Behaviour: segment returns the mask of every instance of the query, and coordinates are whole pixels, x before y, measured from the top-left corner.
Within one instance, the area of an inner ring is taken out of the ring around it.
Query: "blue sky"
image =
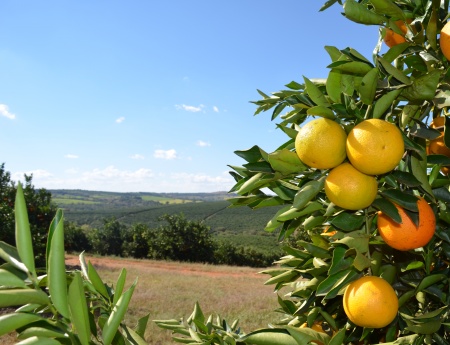
[[[2,16],[0,23],[0,160],[16,181],[21,180],[24,173],[32,173],[35,187],[51,189],[81,189],[126,192],[209,192],[229,190],[234,183],[227,166],[245,164],[233,151],[247,149],[256,144],[269,153],[287,139],[271,120],[269,112],[254,116],[255,106],[248,101],[259,99],[256,88],[268,93],[281,89],[292,80],[302,82],[303,78],[325,78],[330,60],[323,46],[330,45],[342,49],[351,46],[369,58],[377,42],[378,29],[352,23],[341,16],[342,9],[338,4],[324,12],[318,11],[325,0],[241,0],[217,1],[205,0],[59,1],[3,0],[0,5]]]

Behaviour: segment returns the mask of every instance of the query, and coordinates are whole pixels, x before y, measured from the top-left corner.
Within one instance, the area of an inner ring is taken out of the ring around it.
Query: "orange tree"
[[[329,0],[321,10],[340,3],[346,18],[359,24],[380,26],[379,37],[371,60],[351,48],[325,47],[330,59],[328,78],[321,80],[304,78],[301,82],[291,81],[283,90],[269,94],[258,91],[262,98],[254,103],[257,107],[256,113],[269,112],[288,139],[273,152],[267,152],[258,146],[234,152],[247,162],[241,166],[231,166],[236,183],[231,191],[239,195],[230,201],[235,206],[247,206],[251,208],[278,207],[264,230],[279,233],[279,240],[285,242],[285,254],[274,268],[263,271],[270,276],[266,283],[274,285],[284,319],[280,324],[243,335],[223,322],[219,333],[209,319],[205,319],[198,306],[191,317],[183,323],[158,321],[159,326],[187,335],[181,342],[229,344],[371,344],[386,343],[405,344],[450,344],[449,322],[450,196],[445,166],[450,165],[449,157],[426,149],[430,141],[440,138],[444,145],[450,147],[450,122],[447,111],[450,104],[450,37],[445,35],[449,1],[431,0]],[[346,155],[329,166],[321,161],[331,161],[342,151],[338,131],[329,129],[325,121],[311,123],[324,117],[345,130]],[[402,243],[398,250],[386,243],[378,229],[380,218],[384,233],[394,236],[393,242]],[[436,117],[443,117],[440,128],[429,125]],[[380,52],[387,37],[389,45],[385,53]],[[402,38],[393,43],[391,38],[394,33]],[[392,132],[387,136],[381,126]]]

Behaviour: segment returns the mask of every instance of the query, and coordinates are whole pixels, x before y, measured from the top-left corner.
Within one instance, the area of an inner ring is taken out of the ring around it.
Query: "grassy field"
[[[188,318],[197,300],[200,304],[202,309],[206,316],[217,313],[231,323],[235,319],[239,319],[241,328],[247,332],[266,326],[281,317],[273,310],[277,308],[277,296],[273,291],[273,286],[265,286],[264,283],[268,276],[258,274],[259,270],[245,267],[216,266],[201,264],[193,264],[159,261],[87,257],[98,270],[103,280],[110,284],[114,284],[122,268],[127,268],[127,280],[130,285],[137,276],[139,280],[132,299],[131,306],[125,322],[132,327],[139,318],[149,313],[151,320]],[[150,320],[146,335],[146,339],[149,345],[167,345],[178,344],[172,341],[170,332],[156,327],[154,323]],[[14,342],[14,336],[0,337],[0,344],[8,345]],[[71,265],[79,263],[76,256],[67,256],[66,262]]]

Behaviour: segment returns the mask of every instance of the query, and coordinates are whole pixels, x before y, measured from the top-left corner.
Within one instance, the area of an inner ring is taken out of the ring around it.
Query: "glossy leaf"
[[[376,208],[393,220],[398,223],[400,224],[402,223],[402,219],[394,203],[393,203],[387,199],[383,198],[377,198],[372,204],[372,206]]]
[[[0,315],[0,336],[7,334],[28,324],[38,321],[43,320],[43,318],[37,315],[29,313],[14,313],[8,314]]]
[[[381,118],[384,113],[390,108],[397,99],[401,93],[402,91],[401,89],[397,89],[389,92],[385,94],[377,100],[374,106],[373,113],[373,118]]]
[[[375,12],[381,15],[385,15],[390,17],[394,19],[404,19],[405,15],[401,8],[394,3],[393,1],[389,0],[370,0],[370,2],[374,7]]]
[[[90,337],[91,333],[90,331],[89,318],[86,298],[82,280],[81,276],[79,272],[75,272],[71,283],[69,287],[68,296],[68,301],[71,318],[73,324],[76,332],[82,345],[89,345]]]
[[[62,344],[58,341],[52,338],[43,337],[33,336],[17,343],[15,344],[18,345],[59,345]]]
[[[296,173],[299,173],[303,171],[307,168],[301,161],[296,153],[286,149],[278,150],[268,155],[268,160],[270,164],[274,170],[279,172],[284,175],[288,175]]]
[[[418,212],[417,203],[418,200],[417,197],[408,193],[403,192],[397,189],[391,189],[381,192],[381,193],[384,197],[408,210],[415,212]]]
[[[109,295],[107,290],[104,284],[95,268],[89,260],[88,265],[88,276],[90,281],[94,287],[101,295],[107,299],[109,299]]]
[[[361,228],[365,221],[365,217],[362,215],[358,215],[345,212],[342,212],[334,218],[332,219],[331,224],[337,228],[342,230],[345,231],[353,231]]]
[[[344,14],[348,19],[357,23],[369,25],[381,25],[385,21],[385,17],[370,11],[367,7],[360,3],[354,0],[346,0],[344,6]]]
[[[68,305],[67,288],[67,282],[65,264],[64,232],[63,221],[59,221],[50,239],[51,246],[49,251],[48,264],[48,286],[52,302],[55,307],[64,317],[69,318],[70,316]]]
[[[293,207],[299,210],[303,208],[310,201],[322,190],[324,186],[325,179],[324,177],[317,180],[310,181],[301,187],[301,188],[296,194],[293,203]]]
[[[135,281],[129,289],[122,294],[115,306],[103,328],[102,334],[104,345],[109,345],[111,344],[118,329],[124,317],[136,285],[138,281]]]
[[[238,343],[243,342],[247,344],[260,345],[296,345],[300,344],[289,334],[289,332],[283,329],[277,329],[270,328],[266,329],[262,329],[252,332],[237,340]]]
[[[329,106],[329,104],[325,96],[322,92],[312,81],[305,77],[303,77],[305,82],[305,86],[306,86],[305,90],[308,95],[315,104],[319,106],[323,106],[325,107]]]
[[[12,273],[7,270],[0,268],[0,286],[5,287],[17,287],[26,288],[26,285],[23,279],[21,279],[16,275]]]
[[[441,72],[437,70],[434,70],[426,74],[415,79],[411,85],[402,90],[401,95],[410,101],[414,101],[415,102],[420,101],[431,100],[435,97],[436,89],[440,80]]]
[[[10,289],[0,290],[0,308],[15,306],[20,306],[31,303],[32,304],[37,304],[46,306],[49,302],[48,296],[41,290],[30,289]]]
[[[378,78],[378,68],[373,68],[363,77],[360,85],[358,89],[359,92],[361,97],[361,101],[367,105],[371,105],[373,102],[377,88]]]
[[[339,61],[329,65],[328,67],[346,74],[361,76],[362,77],[372,70],[373,66],[369,64],[363,62],[357,61]]]
[[[36,276],[35,268],[34,253],[27,210],[25,199],[23,192],[22,184],[20,182],[17,187],[17,190],[15,202],[15,224],[16,228],[15,230],[16,248],[22,263],[26,266],[29,272],[34,276]]]
[[[318,116],[330,119],[335,119],[335,115],[331,109],[327,107],[323,106],[316,106],[312,107],[307,110],[307,114],[313,116]]]

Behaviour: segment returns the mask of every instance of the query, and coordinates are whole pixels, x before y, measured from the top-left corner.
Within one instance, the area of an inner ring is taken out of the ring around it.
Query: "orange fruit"
[[[345,162],[330,171],[325,181],[325,192],[329,200],[339,207],[350,210],[356,210],[363,209],[371,205],[377,195],[378,187],[377,180],[372,176],[367,175],[354,168],[350,163]]]
[[[310,328],[318,332],[319,332],[330,335],[331,337],[331,334],[329,334],[324,330],[322,326],[322,322],[321,321],[319,322],[314,322],[312,326]],[[310,342],[319,345],[323,345],[323,343],[322,342],[313,340],[313,341]],[[300,328],[308,328],[308,327],[307,323],[305,323],[301,325]],[[336,332],[332,332],[333,335]]]
[[[441,116],[434,118],[430,124],[431,128],[439,129],[442,134],[438,137],[429,141],[427,144],[427,154],[441,154],[450,157],[450,148],[447,147],[444,142],[444,129],[446,118],[447,117]],[[450,171],[450,167],[444,166],[440,169],[443,174],[447,176]]]
[[[344,292],[343,303],[344,311],[351,322],[358,326],[369,328],[383,328],[392,322],[396,317],[398,310],[398,298],[394,290],[390,284],[382,278],[375,276],[364,276],[349,284]]]
[[[448,61],[449,59],[450,61],[450,22],[447,22],[442,29],[440,33],[440,39],[439,39],[441,51]]]
[[[347,156],[351,163],[355,168],[368,175],[377,175],[386,173],[394,169],[399,163],[405,151],[404,143],[401,131],[397,126],[387,121],[379,119],[369,119],[363,121],[354,127],[350,132],[347,138],[346,146]]]
[[[306,123],[299,131],[295,140],[295,148],[298,156],[303,163],[313,168],[322,169],[330,169],[342,163],[346,157],[346,151],[345,147],[346,139],[346,132],[339,124],[332,120],[324,118],[319,118]]]
[[[396,20],[395,23],[403,33],[403,35],[401,35],[395,32],[391,29],[386,29],[384,40],[385,44],[390,48],[401,43],[407,42],[404,36],[407,32],[407,27],[404,21],[400,20]],[[409,22],[411,22],[410,19]]]
[[[377,225],[379,233],[388,246],[401,251],[407,251],[425,246],[432,238],[435,232],[436,220],[434,212],[425,199],[420,198],[417,202],[419,221],[418,227],[411,218],[407,214],[401,206],[395,205],[402,219],[402,223],[397,223],[385,214],[381,212],[378,213]]]

